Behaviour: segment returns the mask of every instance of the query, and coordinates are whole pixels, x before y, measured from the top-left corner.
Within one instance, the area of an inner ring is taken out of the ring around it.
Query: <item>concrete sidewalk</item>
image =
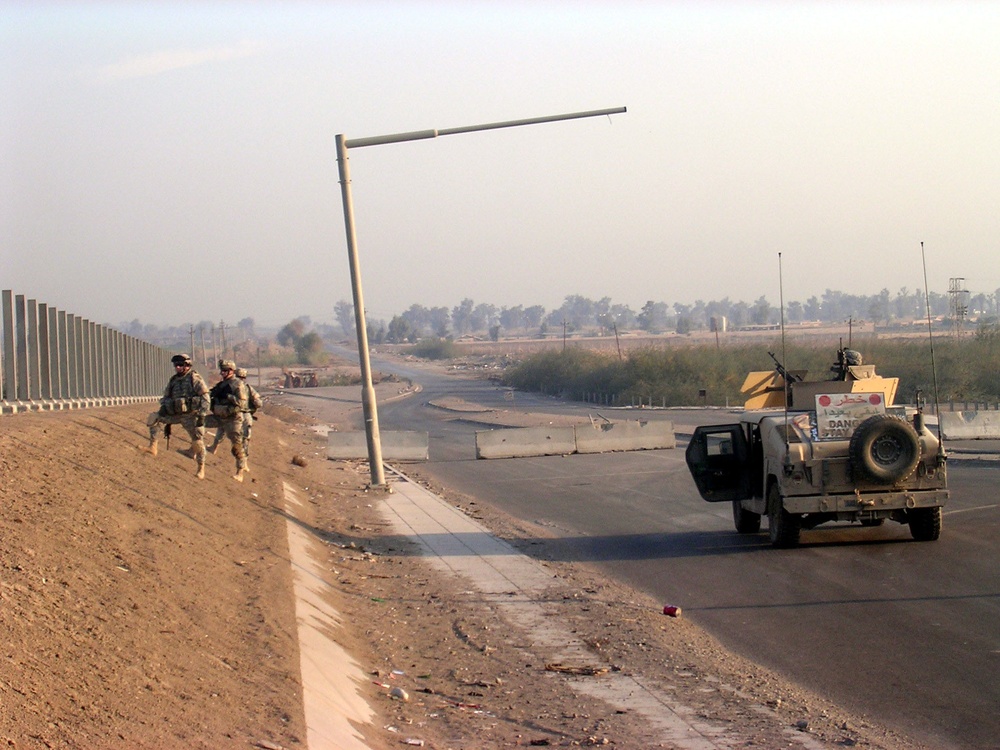
[[[391,490],[379,507],[395,532],[418,543],[431,563],[446,575],[463,577],[495,607],[504,620],[526,632],[532,650],[545,662],[606,671],[608,665],[590,647],[560,623],[558,606],[549,595],[556,584],[553,574],[543,565],[492,535],[486,528],[398,471],[390,470],[387,477]],[[599,679],[566,676],[568,689],[605,701],[612,709],[639,713],[646,719],[650,746],[666,745],[681,750],[719,750],[732,747],[735,740],[723,725],[714,725],[678,701],[675,696],[649,686],[641,675],[610,671]],[[818,750],[825,747],[804,733],[788,729],[788,744]]]

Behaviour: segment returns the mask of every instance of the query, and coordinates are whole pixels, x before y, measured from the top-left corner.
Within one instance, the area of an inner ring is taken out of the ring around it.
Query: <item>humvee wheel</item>
[[[768,531],[771,544],[775,547],[782,548],[796,547],[799,543],[800,533],[800,523],[798,517],[788,513],[783,506],[780,490],[777,484],[772,484],[768,492],[767,506],[768,514]]]
[[[863,421],[855,430],[850,441],[848,453],[851,466],[858,479],[871,481],[878,484],[892,484],[908,478],[915,470],[920,458],[920,444],[916,431],[909,422],[888,414],[877,414]]]
[[[733,509],[733,518],[736,531],[741,534],[752,534],[760,531],[761,523],[761,515],[745,509],[739,500],[732,501]]]
[[[916,541],[933,541],[939,538],[942,526],[943,511],[940,506],[932,508],[918,508],[909,510],[907,514],[911,535]]]

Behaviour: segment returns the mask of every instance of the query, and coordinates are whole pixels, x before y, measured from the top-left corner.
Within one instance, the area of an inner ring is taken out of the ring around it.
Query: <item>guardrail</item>
[[[170,370],[170,352],[116,330],[3,289],[0,304],[2,340],[2,363],[0,367],[0,414],[14,414],[24,411],[56,410],[115,405],[158,399]]]

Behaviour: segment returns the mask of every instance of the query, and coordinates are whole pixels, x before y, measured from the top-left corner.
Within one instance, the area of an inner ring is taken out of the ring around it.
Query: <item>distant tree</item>
[[[304,364],[318,364],[323,358],[323,354],[324,350],[322,337],[314,331],[312,331],[301,336],[295,343],[295,349],[298,362]]]
[[[641,329],[648,332],[655,333],[660,332],[667,329],[669,325],[669,309],[666,303],[662,302],[656,302],[649,300],[643,307],[637,316],[637,321]]]
[[[596,304],[591,300],[580,295],[567,295],[561,308],[549,315],[551,321],[555,315],[560,324],[564,319],[572,330],[576,330],[593,325],[596,317]]]
[[[495,324],[490,327],[489,332],[489,336],[490,340],[495,342],[499,341],[502,328],[501,324]]]
[[[748,325],[751,320],[749,305],[746,302],[740,301],[733,304],[730,310],[730,314],[729,318],[731,323],[734,328],[739,328]]]
[[[430,328],[430,311],[425,307],[418,304],[413,304],[402,314],[418,337],[429,332]]]
[[[498,316],[498,310],[496,306],[488,303],[481,303],[476,305],[471,314],[470,319],[470,326],[472,331],[487,331],[489,327],[496,323]]]
[[[804,319],[804,309],[802,303],[797,301],[792,301],[787,306],[787,321],[791,323],[801,323]]]
[[[593,311],[595,319],[604,316],[605,318],[610,314],[611,306],[611,297],[605,297],[593,304]]]
[[[452,325],[457,335],[461,335],[469,332],[471,327],[471,317],[475,305],[472,299],[466,298],[457,306],[452,309]]]
[[[751,314],[753,322],[758,325],[767,325],[770,321],[771,306],[765,296],[761,296],[754,303]]]
[[[306,328],[305,318],[301,317],[293,320],[284,326],[278,333],[276,337],[277,343],[282,346],[295,346],[297,341],[304,335]]]
[[[519,305],[514,307],[502,307],[499,314],[499,322],[506,330],[510,331],[524,327],[524,310],[523,306]]]
[[[370,344],[380,345],[385,341],[386,335],[386,327],[383,321],[376,322],[368,322],[366,328],[367,337]]]
[[[811,296],[806,302],[804,308],[804,314],[806,320],[817,321],[821,320],[821,305],[816,296]]]
[[[703,300],[696,300],[689,314],[691,324],[694,329],[702,329],[707,328],[708,324],[707,305]]]
[[[246,317],[239,321],[237,325],[238,329],[243,333],[245,338],[249,338],[254,334],[255,322],[252,317]]]
[[[434,336],[445,340],[449,335],[450,313],[447,307],[437,307],[429,309],[428,320],[429,324]]]
[[[873,322],[877,324],[883,321],[887,326],[891,319],[890,296],[889,290],[884,288],[878,296],[872,298],[869,308],[869,315]]]
[[[354,307],[352,303],[345,300],[340,300],[334,304],[334,311],[336,319],[342,330],[345,335],[350,336],[355,330],[356,323],[354,313]]]
[[[403,343],[408,342],[412,343],[416,341],[418,337],[416,330],[412,327],[408,320],[400,315],[393,317],[389,324],[385,340],[389,343]]]
[[[540,305],[534,305],[524,309],[524,327],[527,329],[536,328],[541,326],[545,317],[546,312],[544,307]]]
[[[617,324],[618,331],[631,329],[635,327],[636,323],[636,314],[628,305],[620,304],[614,304],[609,308],[609,313]]]

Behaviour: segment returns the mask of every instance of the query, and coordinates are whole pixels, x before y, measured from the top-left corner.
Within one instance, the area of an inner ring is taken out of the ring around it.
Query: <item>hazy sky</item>
[[[100,322],[188,323],[206,319],[281,324],[301,314],[332,322],[335,302],[351,294],[334,136],[354,138],[627,106],[626,114],[354,149],[349,160],[368,317],[387,319],[413,304],[453,307],[466,297],[500,306],[540,304],[553,310],[571,293],[640,308],[648,300],[671,303],[723,298],[779,301],[778,256],[781,252],[785,302],[833,290],[862,294],[923,288],[920,243],[925,243],[930,291],[947,292],[949,277],[964,277],[970,291],[993,293],[1000,280],[1000,3],[918,2],[297,2],[0,2],[0,286]]]

